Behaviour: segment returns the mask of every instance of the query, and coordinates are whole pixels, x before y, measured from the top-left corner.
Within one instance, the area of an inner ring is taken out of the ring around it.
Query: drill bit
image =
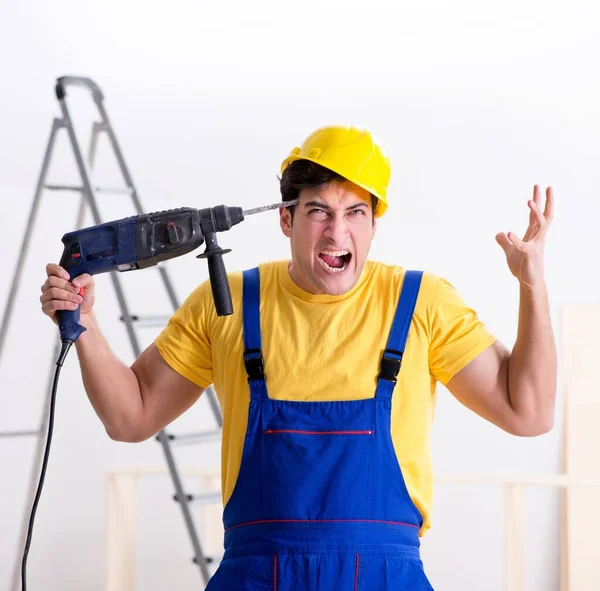
[[[263,206],[246,210],[243,211],[243,215],[246,216],[252,215],[274,209],[277,209],[281,207],[289,207],[298,204],[299,200],[297,199],[291,201],[276,203],[271,205]]]

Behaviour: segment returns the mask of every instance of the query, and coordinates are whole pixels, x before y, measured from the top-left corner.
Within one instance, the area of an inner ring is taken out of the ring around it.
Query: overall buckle
[[[261,349],[249,349],[244,352],[244,361],[249,381],[254,380],[262,380],[266,381],[266,376],[264,372],[264,360]]]
[[[403,352],[391,349],[385,349],[381,362],[379,378],[382,379],[393,382],[395,385],[397,382],[397,377],[401,367]]]

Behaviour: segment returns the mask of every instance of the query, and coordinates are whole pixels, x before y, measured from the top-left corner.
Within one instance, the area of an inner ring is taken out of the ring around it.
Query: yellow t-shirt
[[[262,344],[269,397],[305,401],[349,400],[374,396],[381,357],[387,341],[405,271],[402,267],[367,261],[359,281],[349,292],[338,296],[310,294],[298,287],[288,275],[288,260],[260,264]],[[426,271],[422,281],[400,373],[393,395],[391,426],[393,443],[408,490],[424,519],[421,536],[430,528],[433,482],[429,443],[435,404],[436,381],[446,384],[456,373],[495,341],[474,310],[466,305],[449,282]],[[232,493],[239,471],[246,428],[250,393],[243,358],[242,313],[242,273],[229,274],[234,315],[223,317],[216,316],[209,281],[205,282],[192,292],[154,342],[167,363],[176,371],[203,388],[213,384],[223,415],[222,459],[222,495],[225,504]]]

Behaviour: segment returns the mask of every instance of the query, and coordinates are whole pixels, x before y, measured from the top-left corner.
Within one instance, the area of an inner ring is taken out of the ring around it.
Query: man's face
[[[351,289],[358,281],[367,258],[376,227],[374,221],[370,193],[348,181],[330,183],[321,187],[302,190],[295,210],[293,222],[288,208],[280,209],[280,223],[283,233],[290,238],[292,259],[289,271],[291,277],[297,285],[309,293],[339,295]]]

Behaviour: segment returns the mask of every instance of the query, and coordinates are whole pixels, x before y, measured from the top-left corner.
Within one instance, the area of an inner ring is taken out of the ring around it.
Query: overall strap
[[[251,392],[251,400],[256,400],[268,398],[266,383],[266,377],[264,373],[264,360],[261,345],[260,314],[260,279],[258,267],[243,272],[243,326],[244,360]]]
[[[398,304],[388,339],[387,347],[382,356],[380,372],[375,397],[391,398],[401,366],[402,360],[413,315],[421,283],[423,271],[409,271],[405,274]]]

